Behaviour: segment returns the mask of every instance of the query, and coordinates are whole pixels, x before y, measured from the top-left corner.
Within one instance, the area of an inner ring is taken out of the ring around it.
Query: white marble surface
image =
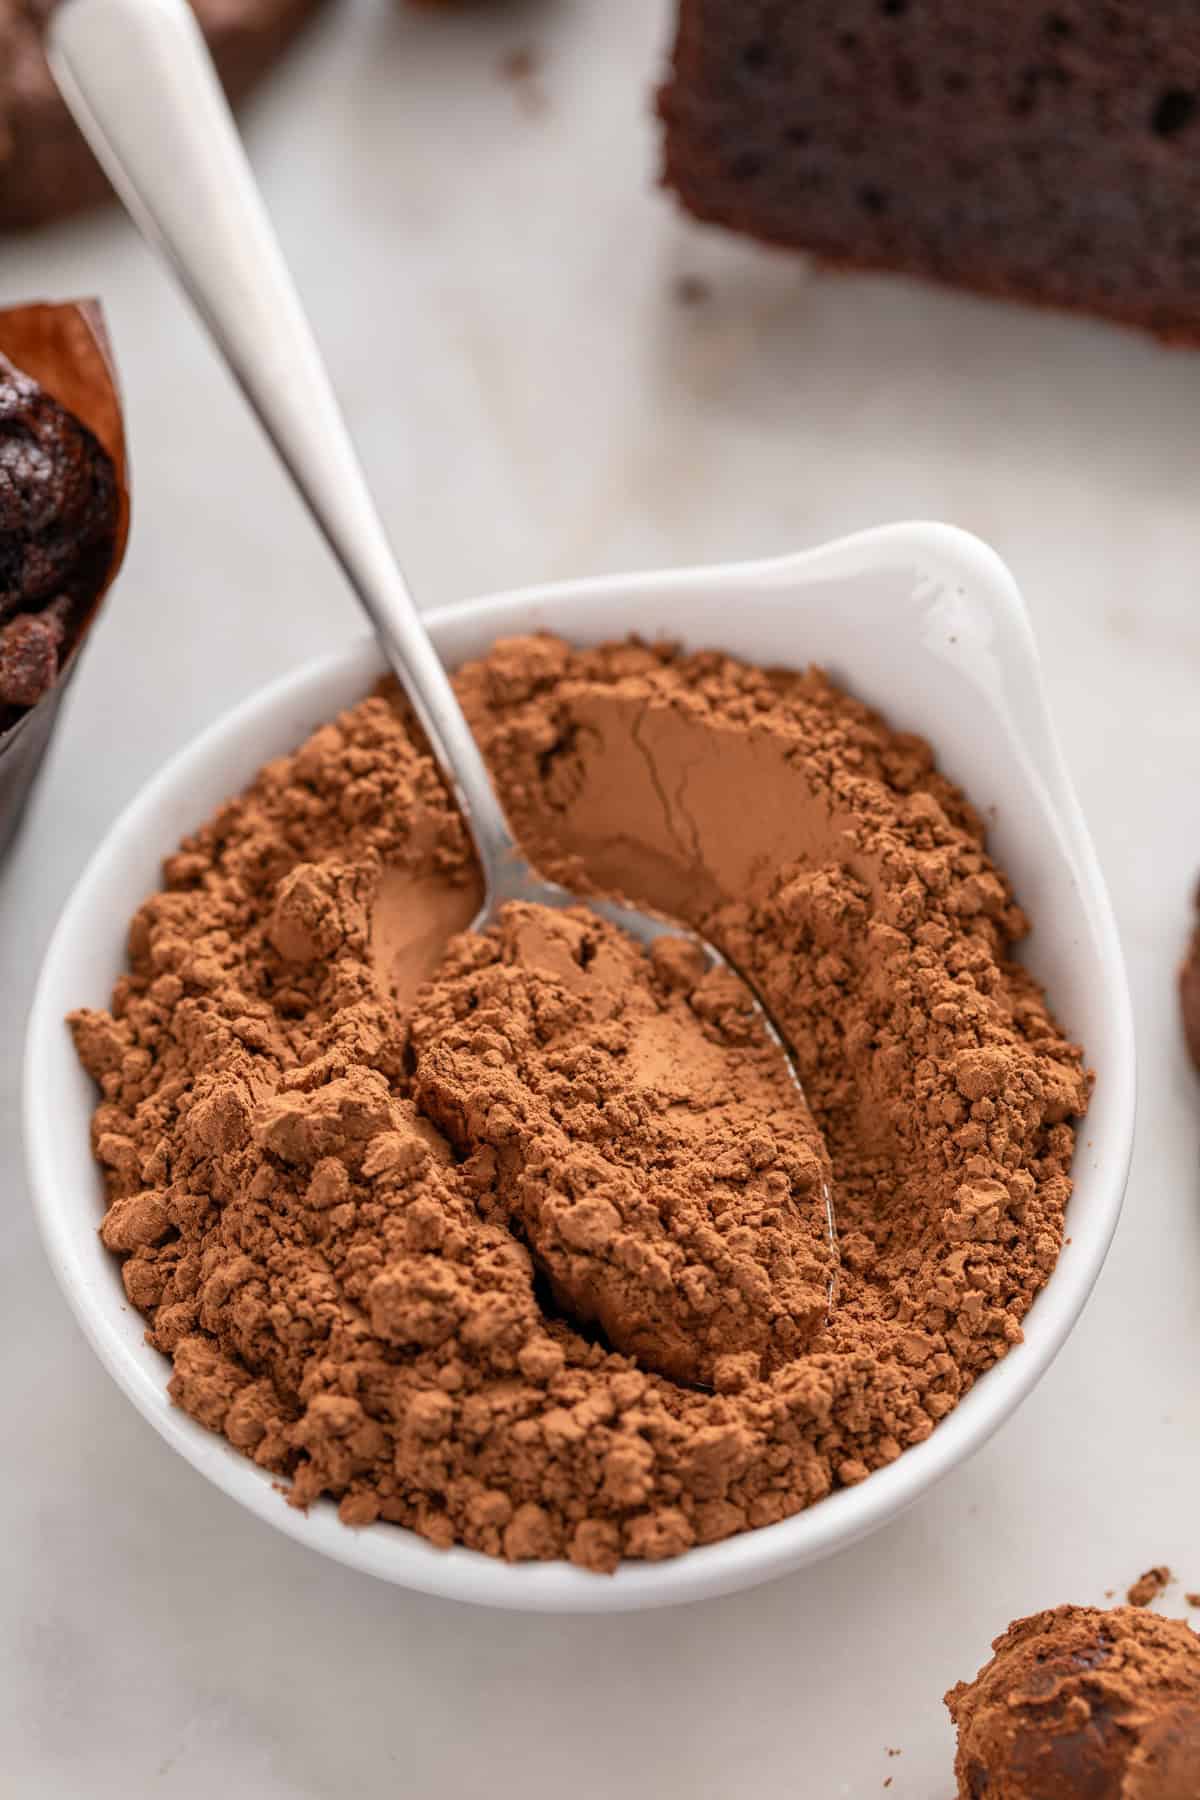
[[[1200,1091],[1178,1043],[1172,979],[1200,854],[1200,611],[1196,603],[1199,362],[1109,330],[887,283],[831,280],[690,229],[654,191],[647,92],[665,34],[666,0],[544,0],[462,20],[406,16],[365,0],[327,19],[248,118],[251,148],[414,583],[432,600],[564,573],[785,550],[888,517],[941,516],[981,532],[1007,557],[1029,595],[1063,735],[1113,890],[1129,959],[1141,1051],[1142,1121],[1124,1225],[1086,1318],[1038,1392],[991,1445],[906,1518],[834,1562],[756,1592],[674,1613],[578,1622],[494,1616],[408,1596],[319,1561],[233,1507],[169,1452],[115,1390],[70,1320],[40,1253],[25,1192],[16,1108],[22,1021],[42,946],[71,881],[127,796],[193,731],[266,678],[359,629],[352,605],[195,328],[120,218],[107,215],[0,251],[0,300],[97,290],[107,303],[127,387],[136,472],[136,523],[127,571],[90,648],[24,833],[0,878],[0,1125],[6,1224],[0,1266],[5,1378],[0,1386],[0,1787],[14,1795],[329,1800],[370,1794],[855,1799],[949,1800],[951,1735],[939,1698],[1012,1615],[1066,1599],[1097,1601],[1157,1560],[1179,1570],[1169,1609],[1200,1584],[1200,1180]],[[496,73],[502,55],[529,42],[542,52],[537,83],[517,87]],[[686,273],[712,284],[706,303],[681,307],[672,287]]]

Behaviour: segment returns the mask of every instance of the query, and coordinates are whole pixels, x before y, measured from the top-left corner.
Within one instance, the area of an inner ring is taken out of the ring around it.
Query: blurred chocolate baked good
[[[666,127],[665,180],[694,215],[772,243],[808,250],[831,264],[904,272],[1008,297],[1097,313],[1183,342],[1200,343],[1200,10],[1180,0],[1056,0],[814,0],[771,6],[736,0],[681,0],[673,70],[659,101]]]
[[[108,185],[60,100],[42,49],[43,30],[54,0],[0,0],[0,229],[25,228],[75,211],[104,198]],[[275,62],[322,0],[192,0],[230,99],[239,100]]]
[[[81,308],[33,307],[0,313],[0,735],[50,690],[109,579],[124,527],[124,501],[118,464],[87,423],[43,386],[28,365],[41,368],[47,357],[92,359],[99,369],[109,369],[95,333],[96,317]],[[69,393],[79,374],[78,361],[66,377]]]
[[[11,837],[49,739],[64,687],[77,662],[77,653],[123,557],[129,519],[123,417],[108,341],[99,308],[93,301],[0,309],[0,853]]]
[[[1180,974],[1180,998],[1185,1039],[1193,1061],[1200,1069],[1200,920],[1197,921]],[[1197,894],[1197,908],[1200,913],[1200,894]]]
[[[958,1730],[957,1776],[959,1800],[1196,1800],[1200,1792],[1200,1639],[1182,1622],[1129,1606],[1107,1610],[1062,1606],[1016,1622],[994,1643],[992,1659],[971,1683],[960,1683],[945,1698]]]

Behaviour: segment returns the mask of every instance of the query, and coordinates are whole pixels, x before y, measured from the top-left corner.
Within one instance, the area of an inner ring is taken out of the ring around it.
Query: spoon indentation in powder
[[[483,1211],[507,1222],[528,1246],[562,1311],[580,1323],[599,1325],[610,1345],[673,1379],[706,1385],[736,1384],[779,1366],[807,1347],[826,1321],[832,1270],[824,1196],[830,1168],[818,1128],[737,976],[718,969],[707,972],[689,943],[666,937],[649,952],[584,908],[563,912],[517,903],[485,934],[463,934],[418,1002],[413,1026],[418,1104],[472,1161]]]

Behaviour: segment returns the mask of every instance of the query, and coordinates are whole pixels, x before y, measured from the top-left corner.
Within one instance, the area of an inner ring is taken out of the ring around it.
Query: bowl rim
[[[91,892],[145,835],[143,821],[192,768],[280,703],[383,663],[372,639],[363,638],[283,674],[227,710],[174,753],[125,805],[78,877],[46,950],[28,1017],[22,1103],[28,1177],[43,1245],[65,1298],[102,1364],[157,1432],[222,1491],[279,1531],[344,1564],[427,1594],[508,1609],[553,1613],[626,1611],[678,1604],[745,1588],[831,1555],[888,1522],[981,1447],[1033,1389],[1071,1332],[1098,1277],[1118,1222],[1132,1153],[1136,1084],[1132,1013],[1122,951],[1105,882],[1048,713],[1028,612],[1008,569],[988,546],[953,526],[910,522],[880,527],[793,555],[738,563],[545,584],[451,603],[425,615],[433,635],[497,615],[549,606],[558,614],[597,596],[652,590],[662,595],[743,580],[767,589],[801,575],[867,569],[883,557],[912,554],[969,575],[987,588],[991,603],[1020,641],[1043,726],[1039,771],[1091,899],[1100,960],[1107,971],[1117,1050],[1104,1076],[1119,1149],[1090,1200],[1088,1233],[1056,1267],[1038,1299],[1055,1289],[1055,1317],[985,1373],[929,1438],[855,1486],[840,1489],[799,1513],[657,1564],[623,1563],[615,1575],[601,1578],[562,1562],[511,1565],[461,1547],[438,1551],[403,1526],[358,1531],[342,1526],[327,1499],[303,1514],[284,1502],[272,1477],[171,1404],[163,1378],[153,1381],[129,1347],[115,1317],[95,1301],[70,1206],[57,1202],[56,1129],[47,1071],[64,1024],[53,998],[57,967],[91,912]]]

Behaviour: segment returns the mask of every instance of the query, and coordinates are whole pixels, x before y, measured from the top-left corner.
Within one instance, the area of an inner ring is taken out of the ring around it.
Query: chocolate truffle
[[[1185,1623],[1126,1606],[1107,1610],[1062,1606],[1016,1622],[993,1644],[993,1657],[971,1683],[959,1683],[945,1698],[958,1730],[957,1778],[959,1800],[1195,1800],[1200,1791],[1200,1640]]]

